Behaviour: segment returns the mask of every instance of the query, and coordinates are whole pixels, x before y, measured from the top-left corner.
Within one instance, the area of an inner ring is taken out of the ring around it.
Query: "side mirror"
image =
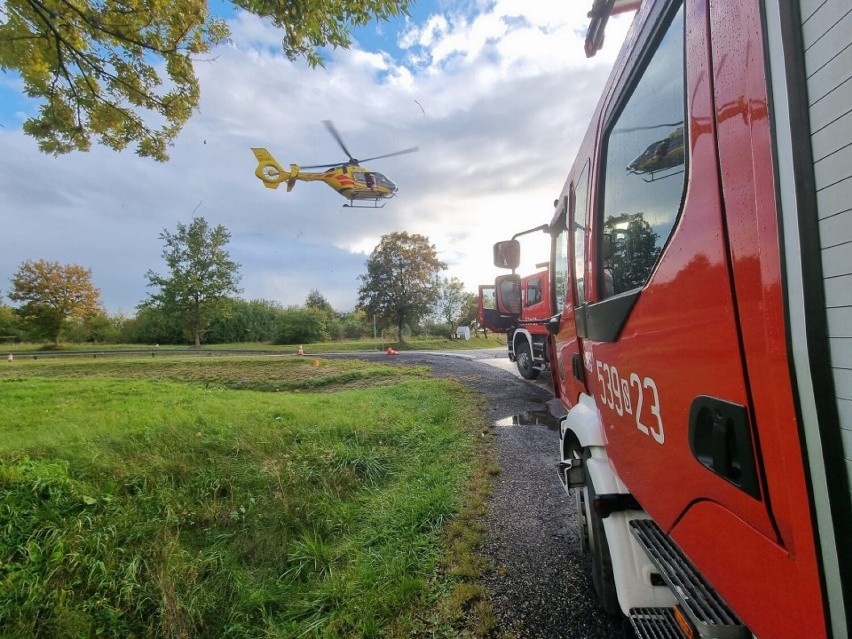
[[[550,317],[545,323],[545,327],[550,334],[555,335],[559,332],[559,328],[561,319],[561,313]]]
[[[515,270],[519,265],[520,261],[520,242],[517,240],[500,241],[494,245],[493,250],[494,265],[499,268]]]

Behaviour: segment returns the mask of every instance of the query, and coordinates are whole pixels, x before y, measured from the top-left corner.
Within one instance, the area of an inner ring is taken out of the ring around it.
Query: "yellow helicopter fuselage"
[[[285,170],[265,148],[252,148],[258,163],[255,173],[267,188],[276,189],[281,183],[286,182],[288,192],[291,191],[296,181],[323,181],[351,202],[357,200],[378,200],[394,197],[397,187],[391,180],[381,174],[353,164],[346,164],[328,169],[322,172],[303,172],[297,164],[291,164],[289,171]]]

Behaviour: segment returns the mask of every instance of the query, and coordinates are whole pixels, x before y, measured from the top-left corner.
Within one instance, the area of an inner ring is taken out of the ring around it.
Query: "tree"
[[[322,311],[326,313],[331,317],[335,317],[335,312],[332,306],[322,294],[316,289],[311,289],[311,290],[306,298],[304,306],[308,308],[314,308]]]
[[[59,345],[62,333],[70,321],[74,319],[85,320],[104,312],[100,300],[100,292],[91,282],[91,271],[75,264],[64,265],[57,262],[42,260],[28,261],[22,263],[12,280],[12,288],[8,295],[11,300],[24,303],[18,311],[24,323],[37,333],[51,339],[55,345]]]
[[[604,233],[610,235],[612,251],[605,265],[613,278],[613,292],[617,294],[644,285],[653,269],[661,249],[657,244],[659,236],[645,219],[643,211],[633,214],[624,214],[618,217],[612,216],[607,219],[604,226]]]
[[[438,296],[436,277],[447,266],[437,258],[436,249],[424,235],[396,232],[383,236],[367,261],[367,273],[358,277],[363,283],[359,289],[359,306],[369,314],[378,315],[384,323],[393,324],[397,329],[399,343],[404,342],[403,329],[406,324],[411,325],[432,312]]]
[[[456,329],[462,321],[462,315],[471,298],[476,297],[464,290],[464,284],[458,277],[452,277],[448,278],[440,278],[438,284],[439,290],[438,307],[439,315],[450,327],[450,338],[455,336]]]
[[[478,319],[478,295],[471,293],[466,293],[466,298],[462,309],[459,315],[459,325],[473,325]]]
[[[142,306],[151,305],[179,318],[187,337],[192,339],[196,348],[200,347],[201,338],[208,328],[214,317],[226,307],[229,293],[240,293],[237,284],[240,278],[238,271],[240,265],[231,260],[226,248],[231,234],[221,225],[211,228],[203,217],[194,217],[189,225],[178,223],[176,232],[172,233],[164,229],[159,237],[166,243],[162,255],[170,271],[170,276],[164,277],[149,270],[146,274],[150,286],[159,288],[158,292],[149,294],[149,298]]]
[[[92,137],[118,151],[135,142],[138,155],[167,160],[166,149],[198,106],[200,92],[192,61],[227,39],[229,32],[224,20],[211,15],[207,0],[177,0],[159,3],[134,0],[106,3],[95,0],[6,0],[0,4],[0,70],[19,73],[26,96],[43,100],[38,116],[25,121],[24,131],[38,140],[41,150],[55,155],[90,148]],[[365,25],[372,19],[385,20],[407,12],[409,0],[324,0],[320,2],[268,2],[264,0],[234,0],[233,4],[270,21],[284,30],[283,51],[291,60],[303,56],[312,67],[322,63],[317,47],[349,47],[351,28]],[[164,122],[158,130],[151,121]]]

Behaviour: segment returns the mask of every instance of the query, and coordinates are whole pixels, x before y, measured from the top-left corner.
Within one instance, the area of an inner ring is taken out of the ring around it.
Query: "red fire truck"
[[[523,235],[550,230],[548,224],[517,233],[510,241],[500,243],[495,250],[494,263],[501,268],[510,268],[512,273],[497,277],[493,285],[480,285],[478,300],[478,323],[491,332],[507,334],[508,359],[516,363],[520,375],[526,379],[536,380],[541,372],[549,370],[549,335],[544,322],[554,315],[548,263],[536,264],[537,272],[523,277],[515,273],[520,257],[520,244],[517,238]],[[509,266],[509,262],[513,262],[515,266]]]
[[[545,269],[528,276],[506,275],[498,277],[493,285],[479,285],[478,317],[479,325],[496,333],[506,333],[509,360],[516,363],[520,375],[526,379],[536,380],[542,371],[546,371],[549,363],[548,354],[549,334],[543,322],[553,315],[551,302],[549,272]]]
[[[669,0],[637,2],[595,0],[586,45],[587,55],[599,48],[610,12],[628,8],[638,11],[555,207],[550,229],[552,240],[550,275],[556,314],[550,323],[553,385],[568,413],[561,426],[560,478],[579,505],[581,544],[590,552],[593,582],[605,610],[629,616],[639,637],[848,637],[852,598],[852,154],[852,8],[847,0]],[[512,253],[500,242],[494,253]]]

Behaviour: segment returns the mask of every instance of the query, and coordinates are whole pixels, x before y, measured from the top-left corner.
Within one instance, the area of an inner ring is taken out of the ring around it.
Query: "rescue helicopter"
[[[346,162],[301,166],[291,163],[289,171],[285,170],[265,148],[251,148],[258,162],[255,174],[263,183],[266,188],[276,189],[282,182],[286,182],[288,192],[292,190],[296,181],[323,181],[350,202],[343,207],[360,208],[383,208],[387,200],[395,196],[397,191],[397,185],[384,175],[361,166],[360,163],[419,151],[418,146],[395,152],[359,160],[353,157],[331,120],[324,120],[324,124],[348,158]],[[321,172],[305,172],[304,169],[327,169]],[[363,205],[362,202],[372,202],[372,205]]]
[[[651,182],[675,175],[683,172],[684,156],[684,129],[682,125],[670,132],[666,138],[651,143],[645,150],[626,167],[628,173],[640,175],[644,181]]]

